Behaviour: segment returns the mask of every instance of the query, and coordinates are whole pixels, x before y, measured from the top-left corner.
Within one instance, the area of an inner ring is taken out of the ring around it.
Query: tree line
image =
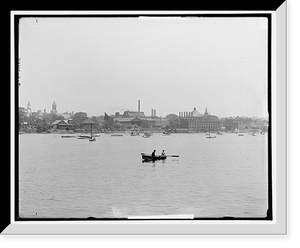
[[[66,119],[61,115],[58,115],[54,113],[50,113],[44,114],[40,116],[35,112],[30,114],[32,115],[28,116],[27,117],[26,109],[22,107],[19,107],[18,120],[19,131],[25,128],[26,125],[26,129],[30,128],[34,129],[38,132],[41,132],[50,130],[51,126],[52,123],[57,120],[62,120]],[[87,114],[88,113],[80,112],[76,112],[72,118],[72,123],[74,128],[80,128],[81,124],[84,120],[88,119]],[[96,122],[98,121],[94,118],[91,118]]]

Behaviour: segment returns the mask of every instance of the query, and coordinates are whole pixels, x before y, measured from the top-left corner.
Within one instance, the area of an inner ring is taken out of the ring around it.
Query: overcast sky
[[[139,18],[22,18],[19,25],[20,43],[19,55],[21,59],[19,105],[26,108],[28,100],[34,112],[45,109],[50,112],[53,101],[56,100],[58,113],[62,113],[66,111],[87,112],[89,116],[95,115],[112,114],[118,111],[130,110],[137,111],[137,101],[141,100],[141,110],[147,115],[151,115],[151,109],[156,109],[157,115],[162,116],[172,113],[176,114],[180,111],[192,111],[194,107],[202,114],[207,106],[209,113],[222,117],[229,116],[268,116],[267,109],[267,18],[202,18],[180,18],[176,19],[164,18],[143,19]]]

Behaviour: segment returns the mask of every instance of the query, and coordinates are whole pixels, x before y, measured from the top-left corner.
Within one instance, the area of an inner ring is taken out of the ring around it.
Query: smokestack
[[[154,109],[154,118],[156,115],[156,109]]]
[[[138,100],[138,117],[140,117],[140,100]]]

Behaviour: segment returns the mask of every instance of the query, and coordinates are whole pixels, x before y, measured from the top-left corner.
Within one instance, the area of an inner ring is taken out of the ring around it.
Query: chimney
[[[151,109],[151,117],[153,117],[153,109]]]
[[[140,117],[140,100],[138,100],[138,117]]]
[[[156,115],[156,109],[154,109],[154,118]]]

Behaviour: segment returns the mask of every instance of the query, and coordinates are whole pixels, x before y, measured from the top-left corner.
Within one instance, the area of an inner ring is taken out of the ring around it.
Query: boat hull
[[[85,136],[81,135],[76,137],[78,138],[76,139],[90,139],[92,137],[90,136]]]
[[[143,153],[140,155],[142,155],[142,159],[147,160],[153,160],[151,161],[159,160],[163,160],[167,158],[166,154],[165,156],[158,155],[156,156],[152,156],[151,154],[147,154]]]

